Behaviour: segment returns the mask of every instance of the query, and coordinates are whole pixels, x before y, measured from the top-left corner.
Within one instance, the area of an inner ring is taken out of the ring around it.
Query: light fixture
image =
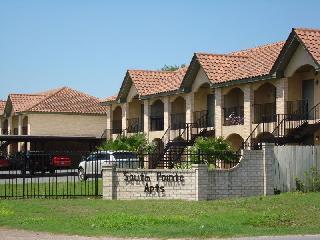
[[[318,142],[320,137],[319,136],[316,136],[315,138],[316,142],[317,140]]]

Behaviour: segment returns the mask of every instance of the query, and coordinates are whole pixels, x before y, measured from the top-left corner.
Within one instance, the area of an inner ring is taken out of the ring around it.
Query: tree
[[[98,150],[121,151],[127,151],[134,152],[141,156],[146,153],[151,153],[155,150],[155,146],[153,143],[149,143],[145,135],[143,134],[134,134],[136,135],[126,136],[121,136],[113,140],[113,139],[108,140],[103,143],[99,148],[98,146]]]
[[[163,65],[165,66],[160,69],[163,71],[175,71],[179,69],[180,68],[182,68],[186,66],[186,64],[181,64],[180,66],[178,65]]]
[[[232,148],[228,141],[221,137],[217,138],[210,137],[208,138],[204,137],[201,137],[197,138],[193,147],[191,148],[192,158],[193,163],[200,164],[213,164],[218,160],[227,161],[231,161],[235,159],[236,158],[236,154],[232,151]]]

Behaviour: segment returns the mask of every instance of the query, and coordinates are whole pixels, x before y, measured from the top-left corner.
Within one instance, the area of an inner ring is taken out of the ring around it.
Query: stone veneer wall
[[[133,199],[171,199],[194,200],[208,200],[232,197],[263,195],[269,195],[273,194],[273,169],[274,157],[272,144],[266,144],[262,150],[245,150],[241,161],[236,167],[226,170],[209,170],[206,165],[193,165],[191,169],[186,170],[178,169],[116,169],[114,165],[107,165],[103,166],[103,199],[110,199],[128,200]],[[169,181],[164,181],[156,178],[160,173],[166,176],[170,175]],[[135,179],[131,181],[125,181],[125,174],[135,176]],[[146,182],[145,176],[149,178]]]

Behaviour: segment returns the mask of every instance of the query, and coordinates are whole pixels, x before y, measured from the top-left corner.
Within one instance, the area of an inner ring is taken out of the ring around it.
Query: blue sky
[[[159,69],[165,64],[169,65],[189,63],[194,52],[203,52],[222,53],[287,39],[292,27],[301,27],[320,28],[320,1],[303,0],[303,1],[294,0],[208,1],[203,0],[195,1],[181,0],[141,1],[73,0],[27,0],[0,0],[0,98],[5,99],[8,93],[21,93],[42,91],[47,89],[68,86],[98,97],[104,97],[115,94],[118,90],[127,69]]]

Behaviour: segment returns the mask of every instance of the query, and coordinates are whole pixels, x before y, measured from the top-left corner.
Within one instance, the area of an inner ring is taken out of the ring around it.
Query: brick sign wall
[[[229,197],[246,196],[273,194],[273,164],[274,160],[273,153],[273,146],[267,143],[263,150],[251,151],[245,151],[241,162],[234,168],[227,170],[208,170],[207,165],[193,165],[191,169],[186,170],[178,169],[156,169],[152,170],[146,169],[118,169],[113,165],[107,165],[103,166],[103,199],[117,199],[121,200],[138,199],[171,199],[194,200],[204,200],[217,199]]]

